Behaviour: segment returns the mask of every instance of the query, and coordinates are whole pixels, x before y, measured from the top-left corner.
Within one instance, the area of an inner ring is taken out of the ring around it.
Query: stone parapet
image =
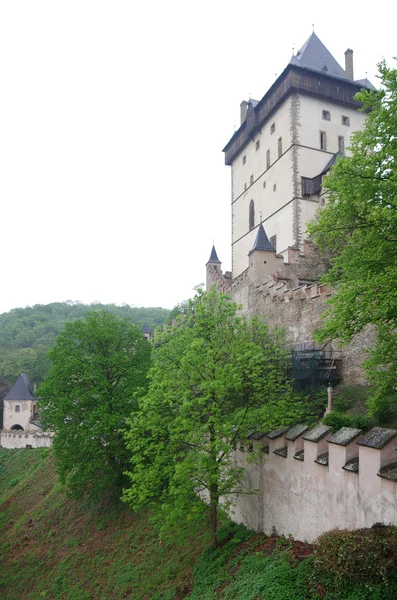
[[[6,430],[5,430],[0,431],[0,446],[7,449],[26,448],[30,448],[51,447],[52,445],[54,434],[53,432],[37,431]]]

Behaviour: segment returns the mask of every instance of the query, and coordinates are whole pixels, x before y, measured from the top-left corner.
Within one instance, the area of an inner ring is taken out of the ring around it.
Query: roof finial
[[[313,23],[312,25],[312,33],[314,33],[314,29],[315,25]]]
[[[260,210],[260,223],[262,223],[262,213]]]
[[[295,54],[295,42],[293,42],[292,49],[292,53],[294,57]]]

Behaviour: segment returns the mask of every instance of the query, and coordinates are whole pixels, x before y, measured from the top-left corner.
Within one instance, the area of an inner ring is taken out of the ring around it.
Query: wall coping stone
[[[347,445],[356,438],[362,433],[361,429],[347,427],[343,427],[333,435],[329,440],[328,438],[328,443],[336,444],[338,445],[345,446]]]
[[[317,442],[324,438],[328,433],[332,432],[332,428],[328,426],[324,425],[318,425],[303,437],[304,440],[313,442]]]
[[[285,439],[290,441],[294,441],[299,437],[308,431],[309,427],[305,425],[301,424],[296,424],[298,425],[295,425],[290,429],[285,437]]]
[[[370,431],[362,436],[357,442],[358,445],[366,446],[372,448],[377,449],[381,449],[392,439],[397,436],[397,430],[378,427],[373,427]]]

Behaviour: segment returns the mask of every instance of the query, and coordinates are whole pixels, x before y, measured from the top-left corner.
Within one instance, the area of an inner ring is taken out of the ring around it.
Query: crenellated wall
[[[0,433],[0,446],[3,448],[11,449],[31,447],[31,448],[50,447],[52,446],[53,438],[55,434],[52,432],[45,432],[41,430],[36,431],[6,430],[2,430]]]
[[[230,513],[231,518],[265,534],[293,535],[295,539],[313,541],[324,532],[334,529],[354,529],[371,526],[376,523],[397,524],[397,430],[374,428],[364,436],[359,429],[343,428],[334,435],[329,427],[321,425],[310,431],[304,426],[299,425],[281,430],[267,434],[255,434],[235,451],[235,460],[245,471],[244,491],[259,490],[256,494],[239,494]],[[253,443],[259,451],[259,461],[246,462]]]
[[[317,281],[322,269],[308,243],[302,246],[302,252],[294,248],[289,248],[286,257],[289,262],[285,263],[281,257],[278,271],[269,273],[258,281],[256,270],[250,266],[234,279],[224,276],[219,265],[207,264],[207,288],[214,284],[218,290],[230,295],[234,301],[241,305],[244,313],[250,317],[254,315],[265,315],[271,329],[282,328],[286,330],[288,344],[292,346],[313,341],[315,330],[321,322],[321,316],[327,308],[327,302],[334,293],[329,285],[320,285]],[[367,348],[375,345],[376,337],[374,328],[368,327],[354,337],[351,342],[342,348],[342,374],[343,382],[348,385],[365,385],[366,381],[361,365],[367,357]],[[340,350],[339,344],[335,341],[324,345],[325,349]]]

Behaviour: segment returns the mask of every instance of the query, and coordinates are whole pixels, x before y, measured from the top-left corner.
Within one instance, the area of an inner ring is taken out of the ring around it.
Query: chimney
[[[241,120],[240,124],[242,125],[246,119],[247,115],[248,107],[248,102],[244,100],[243,100],[240,105],[240,116]]]
[[[352,81],[354,80],[353,63],[353,50],[348,48],[345,52],[345,72],[346,78]]]

